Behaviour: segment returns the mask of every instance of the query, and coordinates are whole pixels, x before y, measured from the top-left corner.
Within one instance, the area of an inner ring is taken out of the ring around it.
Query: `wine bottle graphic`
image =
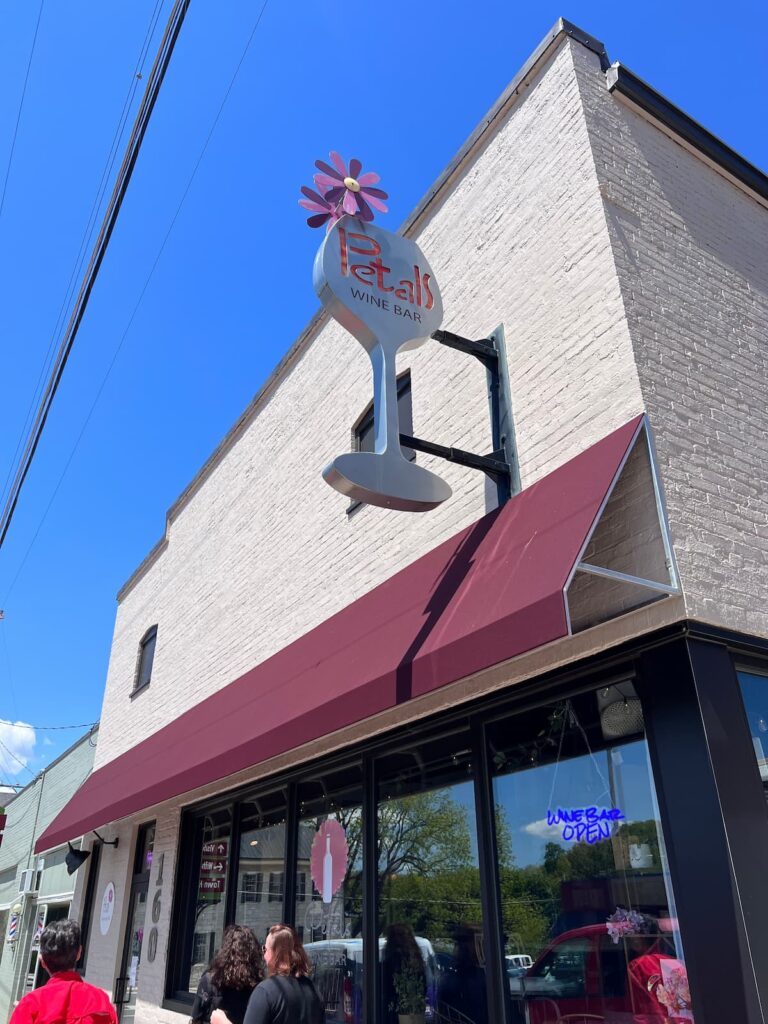
[[[326,848],[323,860],[322,887],[322,899],[324,904],[330,904],[333,896],[333,857],[331,851],[331,837],[328,833],[326,836]]]

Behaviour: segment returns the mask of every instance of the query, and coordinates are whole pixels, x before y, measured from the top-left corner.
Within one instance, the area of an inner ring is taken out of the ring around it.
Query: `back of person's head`
[[[40,955],[49,974],[73,970],[79,957],[81,946],[81,932],[79,924],[75,921],[67,919],[53,922],[45,927],[40,938]]]
[[[271,950],[268,962],[269,975],[285,975],[295,977],[300,977],[309,975],[311,971],[311,964],[301,941],[293,928],[284,924],[271,926],[267,938]]]
[[[250,928],[242,925],[231,925],[225,929],[221,945],[211,964],[211,979],[218,989],[229,988],[238,990],[254,988],[261,979],[260,947],[255,934]]]

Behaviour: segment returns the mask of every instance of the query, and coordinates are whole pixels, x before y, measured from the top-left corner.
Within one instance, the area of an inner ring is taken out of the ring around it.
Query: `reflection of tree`
[[[508,951],[534,954],[544,946],[564,911],[564,890],[570,883],[591,882],[608,884],[613,880],[632,877],[635,873],[630,867],[629,844],[648,844],[652,855],[655,873],[661,868],[658,834],[655,820],[622,823],[610,839],[591,844],[580,842],[565,846],[553,841],[545,845],[541,864],[517,868],[510,856],[504,854],[506,840],[501,837],[510,833],[503,808],[497,808],[497,833],[499,837],[499,871],[502,907]],[[593,916],[608,912],[614,908],[593,903],[589,908]],[[591,898],[601,900],[599,884]]]
[[[468,867],[471,863],[471,840],[466,809],[455,802],[447,791],[434,791],[382,803],[379,808],[379,875],[381,880],[406,872],[416,872],[430,877]]]
[[[471,835],[468,810],[452,798],[450,790],[438,790],[382,802],[379,807],[379,852],[378,871],[381,896],[381,925],[394,922],[408,923],[417,935],[429,936],[434,943],[450,945],[452,933],[458,923],[481,920],[479,874],[473,862]]]

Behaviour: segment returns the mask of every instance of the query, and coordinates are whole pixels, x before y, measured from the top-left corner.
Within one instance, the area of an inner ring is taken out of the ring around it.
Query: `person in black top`
[[[264,952],[264,958],[269,977],[258,985],[250,997],[243,1024],[324,1024],[325,1015],[323,1005],[309,976],[311,964],[295,930],[288,925],[276,925],[271,928],[267,936]],[[228,1016],[216,1009],[211,1018],[211,1024],[228,1024]]]
[[[243,1024],[248,1001],[255,987],[261,979],[261,951],[257,938],[250,928],[240,925],[232,925],[225,930],[221,946],[214,958],[209,969],[204,973],[200,981],[191,1014],[192,1024],[207,1024],[211,1019],[212,1012],[218,1009],[224,1011],[231,1024]]]

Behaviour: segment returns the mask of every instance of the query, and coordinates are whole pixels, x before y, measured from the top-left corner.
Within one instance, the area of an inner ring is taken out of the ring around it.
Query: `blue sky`
[[[765,102],[768,71],[761,28],[765,11],[757,3],[701,4],[510,3],[433,0],[338,7],[270,0],[210,143],[141,302],[137,303],[258,14],[261,2],[193,0],[108,254],[0,560],[0,718],[46,726],[91,722],[99,716],[114,618],[116,591],[163,532],[165,511],[223,436],[316,309],[309,270],[319,236],[307,229],[296,203],[300,184],[310,182],[313,160],[334,148],[378,171],[391,198],[390,229],[399,225],[560,14],[604,41],[611,59],[620,60],[755,163],[768,167]],[[155,0],[47,2],[44,6],[0,222],[0,482],[5,478],[50,341]],[[39,4],[30,0],[0,10],[0,183],[5,175]],[[0,750],[0,780],[24,781],[76,738],[78,732],[27,733],[0,726],[0,742],[13,748],[26,768]],[[52,496],[123,336],[117,358],[53,501]],[[164,0],[159,24],[167,19],[171,0]]]

